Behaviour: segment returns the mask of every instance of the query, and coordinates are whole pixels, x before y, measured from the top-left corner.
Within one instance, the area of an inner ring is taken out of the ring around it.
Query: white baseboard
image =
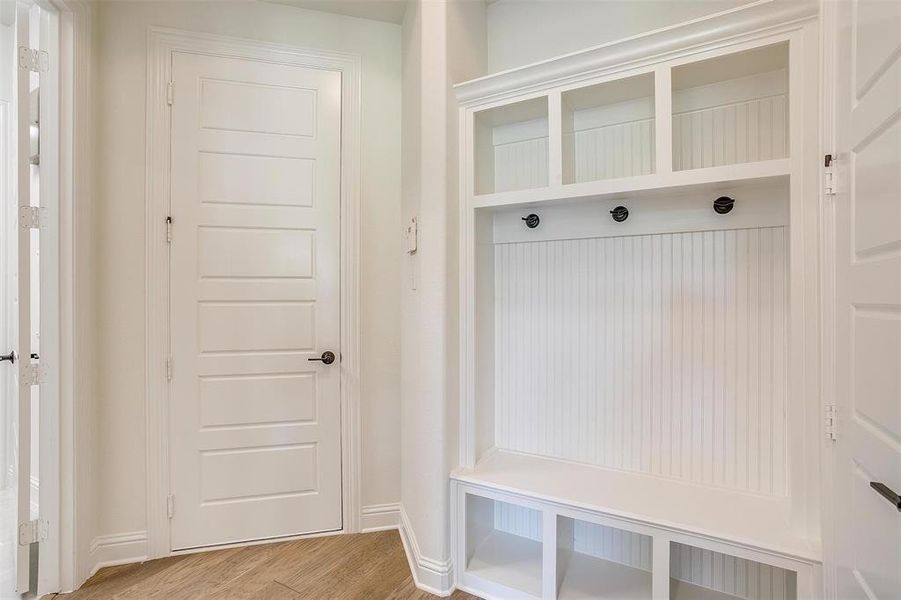
[[[401,537],[408,560],[412,575],[417,588],[437,596],[445,597],[450,596],[454,589],[452,573],[452,565],[450,560],[438,561],[422,556],[412,527],[402,505],[400,511],[401,525],[400,529]]]
[[[365,533],[399,528],[401,523],[400,510],[400,505],[396,503],[384,504],[364,506],[361,512],[361,532]]]
[[[145,561],[148,557],[148,540],[146,531],[137,531],[128,533],[99,536],[94,539],[90,548],[90,552],[92,568],[89,576],[93,576],[101,568]]]

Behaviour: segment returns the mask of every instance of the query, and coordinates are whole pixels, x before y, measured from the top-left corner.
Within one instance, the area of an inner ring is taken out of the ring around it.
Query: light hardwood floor
[[[418,590],[414,585],[398,532],[394,530],[374,533],[323,537],[177,556],[137,564],[102,569],[74,593],[54,595],[55,600],[152,600],[277,600],[322,599],[349,600],[410,599],[423,600],[437,597]],[[457,600],[474,599],[471,595],[457,592],[451,597]]]

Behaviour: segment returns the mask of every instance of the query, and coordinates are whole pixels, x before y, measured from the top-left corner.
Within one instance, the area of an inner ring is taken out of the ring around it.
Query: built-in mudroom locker
[[[794,600],[819,596],[821,559],[817,487],[821,416],[811,391],[816,374],[815,277],[817,255],[806,203],[817,203],[817,35],[814,23],[804,19],[752,28],[659,33],[460,84],[461,220],[461,467],[452,474],[454,568],[457,587],[487,598],[713,599]]]

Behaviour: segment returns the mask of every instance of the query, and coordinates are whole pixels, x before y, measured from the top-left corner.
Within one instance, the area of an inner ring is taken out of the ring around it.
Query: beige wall
[[[361,54],[363,67],[362,164],[362,389],[363,473],[363,506],[399,501],[400,490],[399,457],[400,205],[401,38],[400,26],[258,2],[134,2],[99,2],[97,25],[98,48],[97,207],[99,346],[103,359],[99,369],[99,438],[101,483],[99,535],[145,531],[145,302],[144,298],[145,204],[145,85],[147,30],[152,25],[241,37],[313,48],[337,50]]]
[[[488,41],[489,65],[491,72],[501,71],[651,31],[740,6],[755,3],[750,0],[497,0],[488,5]],[[775,0],[781,2],[798,0]]]
[[[405,257],[402,300],[403,379],[402,394],[402,502],[416,547],[426,560],[415,566],[420,583],[442,590],[447,584],[447,573],[435,567],[449,560],[448,471],[457,465],[458,361],[458,266],[457,249],[458,229],[457,106],[451,84],[482,74],[485,51],[485,12],[483,2],[451,0],[415,0],[409,4],[403,26],[404,51],[403,142],[403,213],[405,221],[416,216],[420,234],[416,255]]]

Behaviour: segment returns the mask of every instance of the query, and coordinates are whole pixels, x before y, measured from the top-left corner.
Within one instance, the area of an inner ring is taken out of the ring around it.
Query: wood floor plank
[[[273,581],[257,594],[251,597],[250,600],[303,600],[303,596],[290,588],[281,584],[277,581]]]
[[[330,545],[333,536],[307,539],[277,544],[272,556],[259,568],[252,570],[233,580],[225,587],[215,591],[209,595],[208,600],[225,600],[249,598],[254,598],[272,582],[280,578],[288,578],[290,574],[299,570],[304,572],[310,563],[316,561],[321,549]]]
[[[326,598],[332,600],[431,600],[437,597],[415,588],[398,531],[391,530],[377,533],[328,536],[184,555],[132,565],[102,569],[75,593],[54,596],[54,600],[316,600]],[[473,596],[456,591],[452,597],[456,600],[471,600]]]
[[[108,599],[114,597],[117,593],[151,577],[156,573],[164,570],[182,561],[186,557],[174,556],[161,559],[140,563],[104,568],[100,570],[86,582],[81,587],[75,594],[59,594],[56,600],[66,600],[70,598],[77,598],[77,600],[91,600]]]

